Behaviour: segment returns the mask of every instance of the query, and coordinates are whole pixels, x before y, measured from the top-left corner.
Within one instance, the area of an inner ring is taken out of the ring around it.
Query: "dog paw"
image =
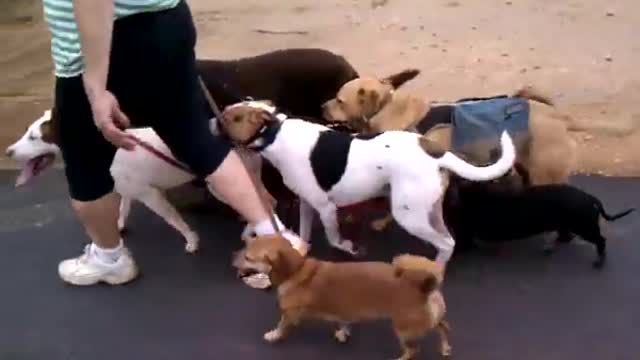
[[[351,335],[350,332],[349,328],[345,326],[343,326],[334,332],[334,336],[336,340],[340,343],[346,343]]]
[[[372,230],[379,232],[383,231],[386,226],[386,221],[385,223],[384,219],[378,219],[380,220],[376,220],[372,221],[370,225]]]
[[[355,244],[350,240],[343,239],[341,242],[331,244],[333,247],[344,252],[348,253],[353,256],[358,256],[359,253],[357,248]]]
[[[601,270],[604,266],[606,261],[605,260],[604,258],[599,258],[592,263],[592,267],[597,270]]]
[[[392,220],[387,217],[384,218],[372,221],[370,225],[372,230],[379,232],[383,231],[389,224]]]
[[[185,251],[189,253],[195,253],[199,248],[199,238],[197,234],[193,232],[186,236],[185,237],[186,244],[185,247]]]
[[[441,350],[441,356],[445,358],[450,358],[452,355],[452,347],[448,344],[444,346],[443,347]]]
[[[546,245],[542,247],[542,253],[547,256],[549,256],[553,254],[555,252],[556,248],[555,244],[546,244]]]
[[[356,258],[362,258],[366,256],[367,252],[367,248],[363,246],[359,245],[355,247],[355,253],[353,256]]]
[[[282,331],[278,328],[275,329],[270,331],[264,334],[263,339],[264,337],[264,340],[270,343],[274,343],[282,339],[283,335]]]

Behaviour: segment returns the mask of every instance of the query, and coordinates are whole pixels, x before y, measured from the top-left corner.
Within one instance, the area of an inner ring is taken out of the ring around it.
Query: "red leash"
[[[157,149],[152,145],[140,139],[132,134],[128,134],[129,138],[160,159],[175,167],[192,175],[194,173],[185,165],[168,155]],[[276,219],[272,209],[263,195],[258,189],[258,180],[253,173],[249,171],[246,163],[243,157],[240,157],[246,172],[250,179],[261,204],[269,215],[270,221],[276,234],[281,235],[281,232],[277,225]],[[199,84],[212,111],[218,120],[222,119],[222,114],[205,85],[201,77],[198,77]]]
[[[188,173],[192,174],[192,171],[185,165],[176,160],[170,156],[166,155],[161,151],[157,149],[152,145],[140,139],[134,135],[128,133],[128,135],[132,140],[145,149],[157,157],[171,165]]]

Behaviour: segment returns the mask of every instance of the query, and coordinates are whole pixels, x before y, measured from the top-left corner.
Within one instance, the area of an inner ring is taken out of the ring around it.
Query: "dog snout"
[[[15,155],[15,150],[11,147],[8,147],[5,152],[6,156],[9,157],[13,157],[14,153]]]
[[[322,105],[322,112],[324,119],[329,121],[333,121],[332,115],[330,109],[330,107],[328,103],[326,103]]]

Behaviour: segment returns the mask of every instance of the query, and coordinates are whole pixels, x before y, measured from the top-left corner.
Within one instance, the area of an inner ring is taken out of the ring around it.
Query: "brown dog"
[[[333,263],[305,257],[291,247],[288,241],[277,235],[254,238],[233,262],[240,271],[256,271],[268,274],[272,283],[277,289],[281,318],[276,328],[264,334],[265,341],[274,342],[284,339],[292,329],[303,320],[314,319],[335,323],[339,326],[334,335],[338,341],[345,342],[350,334],[349,324],[366,320],[391,319],[396,334],[403,348],[403,353],[399,360],[413,359],[418,350],[413,342],[435,328],[440,336],[441,355],[448,356],[452,353],[448,340],[449,327],[445,319],[445,302],[439,289],[443,280],[443,270],[439,265],[425,258],[411,255],[402,255],[395,258],[392,264],[380,262],[355,262]]]
[[[430,124],[420,124],[431,110],[429,103],[422,97],[397,89],[403,84],[417,76],[417,70],[407,70],[382,79],[370,78],[360,78],[352,80],[343,85],[336,97],[323,105],[324,117],[329,121],[349,124],[356,132],[373,133],[389,130],[408,130],[419,126],[424,133],[439,124],[437,138],[445,140],[443,144],[449,150],[450,129],[447,120],[437,120]],[[512,95],[530,99],[529,144],[518,149],[518,166],[528,174],[530,185],[536,185],[558,183],[566,183],[573,170],[576,157],[574,143],[568,135],[567,125],[564,120],[566,116],[557,112],[551,99],[530,87],[524,87]]]

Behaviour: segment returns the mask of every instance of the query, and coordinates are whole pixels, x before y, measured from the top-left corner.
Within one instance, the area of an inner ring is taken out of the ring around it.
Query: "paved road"
[[[27,189],[13,190],[13,174],[0,172],[0,283],[4,285],[0,297],[0,359],[76,360],[149,359],[155,360],[198,359],[387,359],[398,354],[399,348],[386,322],[357,326],[349,345],[336,345],[327,327],[308,325],[282,345],[272,346],[261,342],[262,334],[274,325],[278,317],[273,294],[249,289],[236,280],[229,264],[231,251],[239,247],[240,224],[226,218],[204,213],[190,213],[187,218],[201,234],[203,241],[202,252],[193,257],[182,252],[183,244],[177,233],[140,205],[132,210],[130,244],[144,275],[136,283],[116,288],[103,286],[79,289],[63,285],[56,276],[57,261],[80,252],[85,238],[66,201],[66,189],[60,172],[49,173]],[[486,250],[460,254],[452,263],[445,289],[453,331],[452,343],[456,360],[521,360],[632,360],[638,358],[640,326],[640,282],[637,276],[640,266],[640,219],[634,214],[609,226],[609,263],[601,273],[591,270],[594,248],[578,241],[562,248],[550,258],[540,255],[540,238],[509,244],[496,251]],[[601,197],[611,212],[640,203],[640,179],[610,179],[580,176],[575,183]],[[398,228],[370,239],[371,258],[385,259],[419,245]],[[322,258],[335,257],[325,246],[320,233],[316,232],[313,252]],[[419,358],[436,359],[435,338],[431,336],[424,341],[425,352]]]

